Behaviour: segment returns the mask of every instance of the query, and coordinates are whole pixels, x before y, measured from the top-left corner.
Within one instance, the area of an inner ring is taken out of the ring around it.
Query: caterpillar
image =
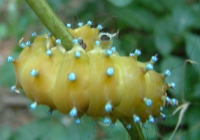
[[[160,117],[165,120],[166,116],[162,111],[166,103],[174,106],[178,104],[178,101],[174,98],[170,99],[167,95],[167,89],[175,87],[175,83],[164,83],[165,78],[171,75],[170,69],[160,73],[154,71],[154,63],[158,60],[157,55],[153,56],[148,62],[140,62],[136,59],[141,55],[141,51],[137,49],[128,56],[120,56],[115,47],[112,46],[112,38],[116,36],[118,33],[113,34],[102,32],[102,25],[99,25],[95,28],[91,28],[92,22],[88,20],[87,24],[80,23],[78,28],[72,29],[69,23],[66,25],[68,30],[74,38],[73,42],[75,46],[70,50],[66,50],[62,43],[61,39],[56,39],[52,34],[38,35],[34,32],[32,35],[34,38],[33,44],[29,41],[19,44],[24,49],[16,60],[11,56],[8,57],[8,62],[12,62],[15,66],[16,84],[10,88],[14,92],[19,92],[18,89],[22,88],[27,96],[29,98],[34,102],[30,106],[31,110],[35,110],[37,106],[41,104],[49,106],[51,112],[56,109],[65,114],[68,114],[75,119],[77,124],[81,124],[81,116],[86,114],[96,120],[99,118],[104,117],[104,124],[114,124],[118,118],[123,119],[127,122],[127,128],[131,128],[130,122],[139,123],[139,122],[144,123],[147,121],[151,123],[155,123],[155,119]]]

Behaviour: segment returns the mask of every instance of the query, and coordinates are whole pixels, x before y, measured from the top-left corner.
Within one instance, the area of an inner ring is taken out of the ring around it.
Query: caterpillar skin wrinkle
[[[20,44],[23,50],[18,58],[15,59],[11,56],[8,57],[8,61],[14,64],[16,75],[16,84],[10,89],[15,92],[18,92],[17,88],[22,88],[26,94],[34,103],[30,105],[31,109],[35,110],[37,106],[41,104],[49,106],[51,112],[56,109],[65,114],[67,114],[76,119],[78,125],[81,121],[81,116],[85,114],[95,119],[95,120],[103,116],[105,124],[114,124],[117,119],[124,119],[127,123],[127,128],[131,128],[130,124],[132,121],[136,123],[148,121],[153,124],[158,117],[165,119],[166,115],[162,113],[162,111],[166,103],[174,106],[178,104],[177,99],[170,99],[167,95],[166,91],[170,88],[176,87],[174,83],[164,83],[165,78],[171,75],[169,69],[162,73],[158,73],[153,70],[153,65],[158,59],[156,55],[151,58],[148,62],[141,62],[137,61],[137,57],[141,55],[141,51],[137,49],[128,56],[120,56],[112,45],[112,38],[117,35],[101,32],[100,31],[103,27],[99,24],[96,29],[90,27],[92,21],[88,21],[88,23],[84,25],[80,24],[78,28],[74,29],[71,28],[71,24],[66,25],[69,31],[74,36],[74,45],[72,49],[67,51],[62,44],[62,40],[56,39],[50,34],[39,36],[36,33],[32,34],[34,41],[33,43],[28,42]]]

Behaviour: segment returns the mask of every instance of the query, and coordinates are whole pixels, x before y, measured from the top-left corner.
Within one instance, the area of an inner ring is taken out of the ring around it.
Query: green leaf
[[[108,134],[107,138],[100,139],[103,140],[128,140],[128,136],[129,136],[126,130],[123,126],[121,122],[119,121],[118,120],[115,124],[115,126],[113,128],[109,126],[102,126],[103,130],[108,133],[107,136]]]
[[[0,85],[7,86],[11,86],[15,84],[15,73],[13,64],[6,62],[5,62],[0,70],[0,76],[1,74],[0,79]]]
[[[2,23],[0,25],[0,39],[5,39],[8,35],[8,26],[6,24]]]
[[[122,7],[126,6],[132,2],[134,0],[108,0],[109,2],[118,7]]]
[[[200,21],[200,16],[199,15],[200,11],[200,7],[199,3],[195,3],[197,4],[194,4],[191,6],[192,10],[193,13],[195,18],[194,27],[199,29],[200,27],[200,23],[199,25]]]
[[[200,98],[200,83],[197,83],[195,86],[193,94],[194,99],[195,98]]]
[[[180,34],[182,33],[189,27],[195,23],[195,19],[194,15],[191,10],[192,9],[184,5],[180,5],[176,7],[175,7],[172,12],[172,21],[171,21],[174,25],[174,32],[175,30],[176,34]]]
[[[160,54],[164,56],[169,55],[173,49],[173,42],[169,35],[165,34],[167,33],[163,33],[159,31],[157,32],[156,32],[155,36],[154,40],[155,38],[155,45]]]
[[[186,34],[185,35],[186,47],[186,51],[187,55],[191,60],[196,62],[199,63],[200,63],[200,36],[198,35],[193,34],[189,33],[188,33]],[[198,72],[200,73],[200,66],[198,65],[193,65]]]
[[[11,127],[5,126],[1,128],[0,131],[0,136],[1,140],[9,140],[9,138],[12,132],[10,128]]]
[[[139,8],[135,5],[131,4],[133,5],[129,5],[128,7],[120,8],[120,11],[118,8],[111,6],[110,6],[108,10],[109,10],[115,15],[122,21],[126,24],[126,26],[128,25],[134,28],[142,30],[153,30],[154,25],[155,23],[156,17],[150,12],[147,9],[143,8]]]
[[[19,139],[20,140],[38,140],[42,135],[47,134],[50,129],[47,128],[50,126],[51,119],[49,118],[50,119],[43,118],[45,119],[39,119],[30,123],[29,124],[22,127],[14,133],[13,133],[12,137],[17,140]]]
[[[53,116],[49,117],[51,116],[40,119],[36,119],[38,120],[32,122],[27,125],[22,127],[14,133],[13,133],[12,137],[15,139],[24,140],[46,140],[44,139],[53,140],[57,139],[62,140],[67,140],[65,139],[74,140],[84,139],[82,140],[89,139],[94,139],[95,135],[96,129],[94,129],[94,125],[95,125],[92,119],[87,117],[82,117],[81,120],[81,125],[76,125],[74,121],[69,118],[65,121],[69,121],[68,122],[66,126],[62,123],[61,123],[60,119],[54,118]]]
[[[187,136],[188,139],[194,139],[192,140],[198,139],[199,133],[199,120],[200,122],[199,115],[199,107],[194,105],[195,104],[191,104],[187,111],[186,112],[185,117],[184,115],[184,120],[185,124],[187,124],[188,125],[190,129],[187,129],[184,136]]]

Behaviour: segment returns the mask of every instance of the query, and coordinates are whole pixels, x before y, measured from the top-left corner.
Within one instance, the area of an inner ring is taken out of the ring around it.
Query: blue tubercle
[[[71,117],[76,117],[78,113],[77,109],[76,108],[75,106],[70,112],[71,113],[69,113]]]
[[[35,111],[37,107],[37,103],[35,102],[30,105],[30,109],[34,111],[34,109]]]
[[[76,44],[78,44],[78,42],[79,44],[78,39],[73,39],[73,43]]]
[[[171,76],[171,71],[170,70],[166,70],[164,73],[165,76],[167,77]]]
[[[146,66],[146,70],[153,70],[154,68],[152,64],[150,63],[149,62]]]
[[[175,88],[176,84],[173,82],[171,83],[170,83],[167,85],[171,88]]]
[[[131,129],[132,127],[132,125],[131,124],[127,124],[126,127],[127,129]]]
[[[140,56],[141,55],[141,51],[138,49],[136,49],[134,53],[132,52],[128,55],[131,57],[136,56]]]
[[[149,118],[149,122],[151,123],[155,123],[155,119],[151,116]]]
[[[113,52],[116,52],[116,47],[113,46],[111,49]]]
[[[83,26],[83,22],[79,22],[78,25],[79,27]]]
[[[38,73],[36,69],[32,69],[34,70],[31,70],[30,75],[34,77],[38,76]]]
[[[151,61],[154,63],[158,61],[158,59],[157,55],[153,56],[152,55]]]
[[[52,51],[51,50],[47,50],[46,53],[48,56],[52,56]]]
[[[131,57],[135,56],[135,54],[131,52],[129,55]]]
[[[140,56],[141,55],[141,51],[138,49],[136,49],[134,53],[136,56]]]
[[[111,122],[110,118],[106,117],[104,120],[104,124],[110,124]]]
[[[48,33],[48,36],[51,37],[52,37],[52,33]]]
[[[99,46],[100,45],[100,41],[98,39],[97,41],[96,39],[95,44]]]
[[[61,44],[61,39],[56,39],[56,44],[59,45]]]
[[[50,115],[52,115],[52,110],[48,110],[47,114]]]
[[[178,105],[178,101],[174,98],[171,99],[172,106],[174,106]]]
[[[77,125],[81,124],[81,120],[79,118],[75,120],[75,122]]]
[[[152,103],[153,103],[151,99],[145,99],[145,102],[148,107],[152,105]]]
[[[35,33],[34,31],[31,35],[32,37],[36,37],[37,35],[36,31]]]
[[[23,42],[22,44],[21,42],[20,47],[24,49],[26,46]]]
[[[114,125],[116,124],[112,123],[110,124],[111,128],[114,128],[116,126]]]
[[[113,107],[112,106],[110,103],[107,103],[105,106],[105,111],[107,112],[111,112]]]
[[[19,94],[20,92],[21,91],[17,90],[15,85],[10,88],[11,91]]]
[[[71,24],[69,23],[67,23],[66,26],[67,28],[71,28]]]
[[[92,25],[92,21],[89,20],[87,23],[90,27]]]
[[[106,51],[106,55],[109,56],[111,56],[113,53],[113,51],[109,49]]]
[[[172,100],[168,97],[166,97],[166,101],[168,105],[171,101]]]
[[[111,68],[108,68],[106,72],[108,76],[112,76],[114,73],[114,68],[110,67]]]
[[[10,88],[12,92],[15,92],[16,88],[16,86],[13,86]]]
[[[78,58],[80,58],[81,54],[81,52],[80,51],[76,51],[75,53],[75,57]]]
[[[102,28],[104,27],[100,24],[96,27],[100,30],[104,29]]]
[[[135,123],[141,122],[140,121],[140,117],[136,115],[135,114],[133,119]]]
[[[8,62],[14,62],[15,60],[12,56],[8,56]]]
[[[166,115],[161,113],[162,119],[164,120],[168,117]]]
[[[27,41],[25,45],[29,47],[30,45],[31,47],[31,42],[29,41]]]
[[[68,79],[71,81],[75,81],[76,79],[76,74],[73,72],[69,74]]]

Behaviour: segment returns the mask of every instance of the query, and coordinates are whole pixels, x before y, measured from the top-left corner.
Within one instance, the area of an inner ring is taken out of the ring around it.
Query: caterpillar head
[[[90,21],[88,21],[87,24],[83,25],[81,24],[83,23],[79,23],[79,28],[73,29],[71,28],[71,24],[67,23],[68,30],[76,40],[77,38],[79,43],[85,50],[86,52],[92,50],[94,48],[96,40],[99,40],[101,44],[102,49],[109,49],[112,45],[112,39],[118,34],[116,33],[112,34],[105,32],[99,32],[103,29],[102,25],[99,24],[97,27],[98,28],[91,28],[92,22]]]

